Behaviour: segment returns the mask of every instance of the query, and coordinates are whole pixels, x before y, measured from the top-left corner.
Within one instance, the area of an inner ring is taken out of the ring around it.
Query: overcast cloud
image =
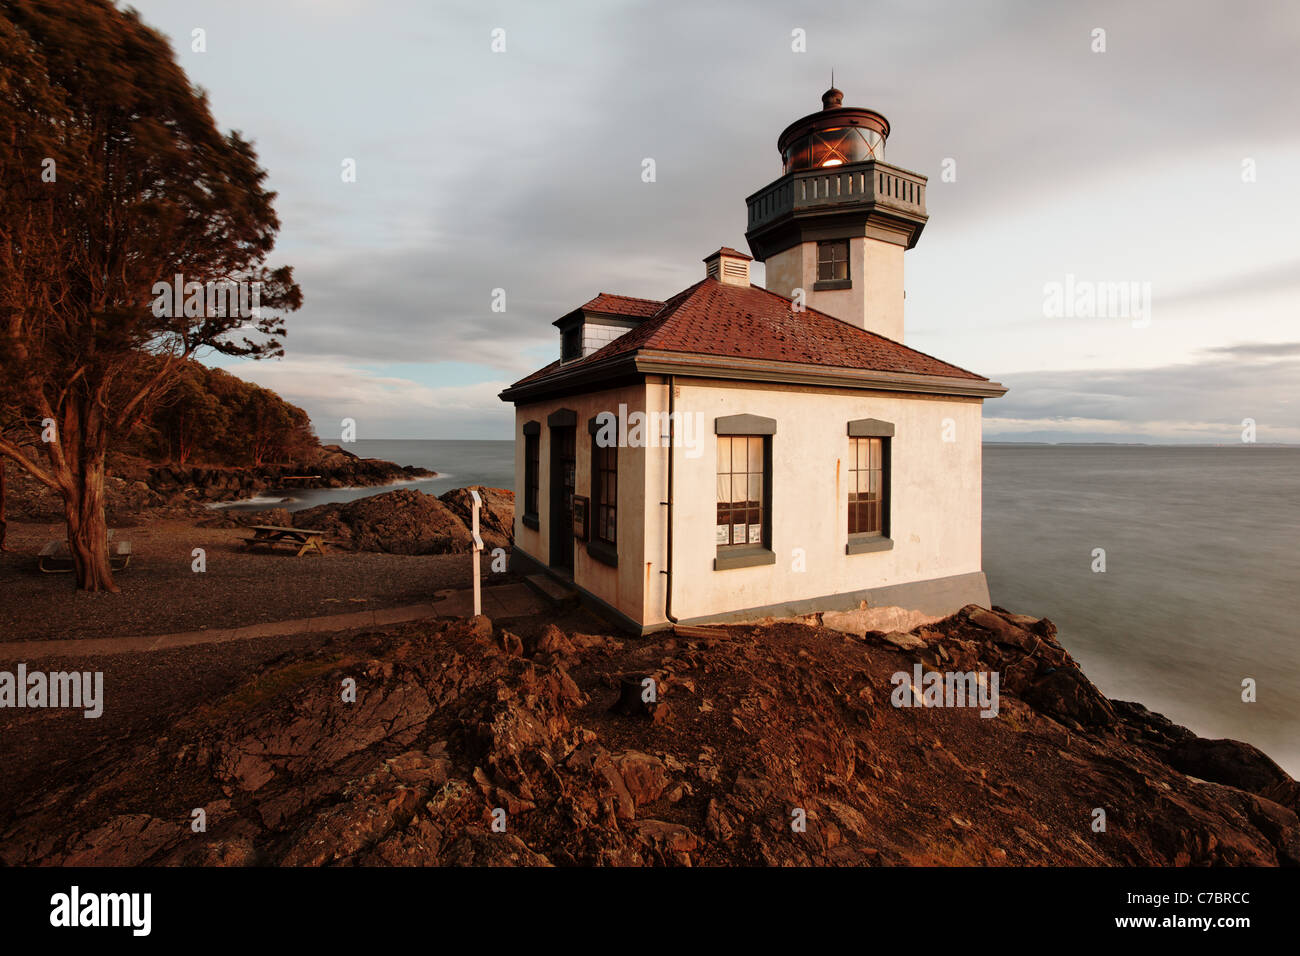
[[[907,260],[907,343],[1013,386],[1009,396],[986,404],[986,437],[1232,441],[1244,416],[1259,421],[1259,440],[1299,441],[1295,323],[1300,280],[1295,228],[1300,219],[1300,135],[1292,115],[1300,93],[1300,14],[1292,2],[1038,3],[437,3],[389,0],[135,0],[145,19],[172,37],[183,65],[209,92],[219,122],[255,138],[284,222],[276,260],[294,264],[307,301],[291,321],[284,362],[221,364],[304,405],[326,439],[350,416],[366,437],[509,437],[511,415],[494,393],[558,353],[553,320],[601,290],[663,299],[702,276],[702,256],[723,244],[744,248],[745,197],[781,173],[774,141],[787,123],[817,108],[832,67],[847,103],[880,109],[892,122],[888,160],[930,176],[930,224]],[[1086,280],[1150,282],[1154,304],[1149,328],[1123,321],[1046,319],[1044,285],[1071,274]],[[190,51],[193,28],[207,30],[207,53]],[[340,181],[343,159],[357,160],[358,182]],[[491,30],[506,30],[506,53],[491,53]],[[939,181],[944,159],[957,160],[957,182]],[[1091,52],[1093,28],[1106,29],[1107,52]],[[807,31],[807,53],[791,52],[793,29]],[[640,181],[644,158],[656,160],[657,182]],[[507,311],[490,311],[495,288],[506,289]],[[1242,182],[1243,161],[1253,163],[1257,181]]]

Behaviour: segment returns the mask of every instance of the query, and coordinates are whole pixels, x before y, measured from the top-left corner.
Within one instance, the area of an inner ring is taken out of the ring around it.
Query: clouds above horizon
[[[1254,421],[1256,442],[1300,444],[1300,342],[1268,344],[1247,344],[1207,349],[1203,360],[1158,368],[1014,373],[1000,380],[1011,389],[1004,397],[986,403],[984,409],[984,440],[1059,441],[1159,441],[1200,443],[1241,442],[1244,419]]]
[[[1239,379],[1207,350],[1288,339],[1300,291],[1293,227],[1300,218],[1300,132],[1276,104],[1300,99],[1300,18],[1283,2],[1042,5],[1025,0],[988,5],[873,2],[669,4],[646,2],[489,3],[332,2],[322,11],[299,0],[268,0],[255,6],[206,0],[134,0],[145,19],[173,37],[183,67],[208,91],[219,122],[254,138],[284,221],[275,260],[294,264],[306,303],[290,320],[286,362],[224,366],[308,408],[323,435],[351,408],[387,437],[468,437],[463,428],[508,435],[510,411],[495,400],[495,390],[550,360],[559,343],[551,321],[601,290],[663,299],[702,276],[701,257],[723,243],[744,249],[745,197],[781,173],[775,138],[788,122],[815,109],[832,67],[849,103],[877,107],[892,120],[889,161],[929,175],[930,225],[907,259],[907,344],[1015,385],[1008,398],[985,406],[1009,430],[1068,419],[1084,428],[1116,421],[1172,439],[1220,420],[1211,408],[1158,401],[1161,387],[1181,392],[1188,367],[1221,377],[1235,404],[1272,409],[1295,380],[1289,365]],[[1140,336],[1121,323],[1057,322],[1042,315],[1042,286],[1068,273],[1091,279],[1150,281],[1154,287],[1155,322]],[[190,53],[187,37],[195,25],[208,29],[208,53]],[[1107,53],[1089,51],[1091,30],[1107,29]],[[791,53],[790,32],[807,30],[808,53]],[[490,31],[506,29],[507,53],[490,52]],[[342,159],[357,160],[358,182],[340,181]],[[1240,181],[1245,157],[1257,163],[1258,182]],[[946,158],[957,160],[957,182],[938,178]],[[645,157],[656,161],[657,182],[640,181]],[[507,290],[507,312],[490,311],[496,288]]]

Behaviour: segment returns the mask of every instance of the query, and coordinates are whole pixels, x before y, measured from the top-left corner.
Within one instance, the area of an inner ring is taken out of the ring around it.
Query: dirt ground
[[[432,601],[442,592],[471,586],[470,555],[400,555],[336,550],[326,555],[244,552],[239,545],[246,529],[197,528],[188,520],[180,519],[118,530],[117,538],[131,540],[134,555],[128,568],[114,576],[122,592],[91,594],[76,591],[72,575],[41,573],[36,558],[45,541],[65,537],[63,525],[10,522],[6,544],[13,551],[0,553],[0,641],[92,638],[173,633],[399,606]],[[513,580],[507,573],[493,575],[487,560],[482,563],[485,587]],[[206,570],[198,574],[193,568],[195,547],[205,550]]]

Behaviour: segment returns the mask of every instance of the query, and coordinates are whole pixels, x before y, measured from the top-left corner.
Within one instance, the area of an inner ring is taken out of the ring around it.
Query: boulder
[[[319,528],[359,550],[411,555],[465,553],[471,550],[472,539],[469,531],[459,517],[437,498],[413,489],[401,489],[348,502],[323,505],[293,513],[293,526],[303,528]]]
[[[474,486],[450,490],[439,496],[438,500],[460,519],[467,529],[472,527],[472,505],[471,489],[479,493],[482,504],[480,511],[480,536],[489,550],[499,547],[509,549],[513,542],[514,496],[510,490]]]
[[[670,781],[668,773],[662,761],[651,755],[637,751],[630,751],[614,756],[614,761],[622,777],[626,788],[637,808],[656,801],[662,796]]]
[[[991,632],[996,643],[1007,644],[1023,650],[1030,650],[1038,641],[1033,634],[996,613],[976,606],[970,606],[962,612],[968,621],[975,626]]]
[[[1117,723],[1117,717],[1107,698],[1076,668],[1051,668],[1045,676],[1025,689],[1021,695],[1025,702],[1038,711],[1068,724],[1086,727],[1108,727]]]
[[[1291,777],[1259,749],[1247,743],[1230,739],[1208,739],[1193,736],[1169,749],[1168,761],[1175,769],[1192,776],[1255,793],[1263,793],[1275,787],[1281,789],[1294,782]]]

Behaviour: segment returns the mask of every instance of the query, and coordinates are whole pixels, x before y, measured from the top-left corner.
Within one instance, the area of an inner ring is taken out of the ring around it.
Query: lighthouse
[[[901,343],[904,338],[903,253],[915,245],[928,218],[925,205],[926,176],[884,162],[890,124],[883,115],[871,109],[843,106],[843,92],[833,88],[822,95],[822,109],[795,121],[780,134],[777,144],[784,170],[781,176],[748,198],[747,239],[753,258],[766,264],[766,289],[809,307]]]

